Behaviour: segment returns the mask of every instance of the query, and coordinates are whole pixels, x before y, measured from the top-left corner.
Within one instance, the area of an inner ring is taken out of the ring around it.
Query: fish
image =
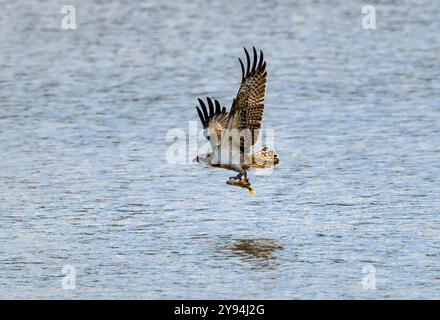
[[[231,177],[230,179],[225,182],[229,185],[232,185],[247,189],[249,191],[249,195],[255,195],[256,193],[256,191],[252,188],[250,183],[247,178],[243,178]]]

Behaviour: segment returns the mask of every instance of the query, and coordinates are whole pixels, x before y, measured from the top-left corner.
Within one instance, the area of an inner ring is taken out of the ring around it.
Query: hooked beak
[[[196,162],[200,162],[198,160],[198,156],[195,158],[194,158],[192,162],[195,163]]]

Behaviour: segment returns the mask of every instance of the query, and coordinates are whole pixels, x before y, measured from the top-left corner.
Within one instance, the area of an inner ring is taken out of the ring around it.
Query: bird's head
[[[209,164],[211,159],[211,153],[204,153],[206,154],[201,154],[196,157],[193,161],[193,162],[197,162],[203,164]]]

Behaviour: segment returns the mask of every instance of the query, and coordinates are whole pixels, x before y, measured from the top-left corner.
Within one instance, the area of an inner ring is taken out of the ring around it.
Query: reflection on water
[[[235,240],[229,245],[224,248],[228,249],[237,254],[252,257],[264,259],[274,259],[275,257],[274,255],[277,250],[283,250],[284,246],[274,240],[270,239],[243,239],[239,240]]]

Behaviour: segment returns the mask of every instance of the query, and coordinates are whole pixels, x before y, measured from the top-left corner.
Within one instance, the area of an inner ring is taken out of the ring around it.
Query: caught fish
[[[247,178],[243,178],[231,177],[230,179],[225,182],[229,185],[232,185],[247,189],[249,190],[249,195],[253,195],[257,193],[256,192],[252,187],[251,189],[251,185]]]

